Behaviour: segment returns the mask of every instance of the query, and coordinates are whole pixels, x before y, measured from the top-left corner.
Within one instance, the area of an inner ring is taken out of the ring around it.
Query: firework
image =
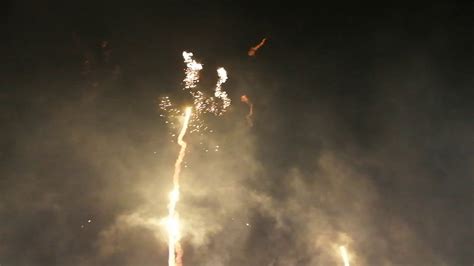
[[[225,68],[217,68],[218,79],[213,96],[208,96],[198,88],[199,78],[199,72],[203,69],[203,65],[193,59],[193,54],[189,52],[183,52],[184,63],[186,64],[184,83],[184,90],[188,91],[192,97],[193,101],[193,107],[187,107],[184,112],[174,106],[169,97],[162,97],[159,104],[160,109],[166,113],[166,123],[173,127],[175,126],[173,121],[178,117],[184,115],[184,119],[177,141],[180,147],[179,155],[175,162],[173,178],[173,188],[169,195],[168,216],[166,219],[166,224],[168,236],[169,255],[168,262],[168,266],[182,266],[182,259],[183,251],[180,244],[180,225],[178,212],[176,210],[180,195],[179,184],[181,165],[185,155],[187,144],[183,139],[189,127],[190,133],[202,131],[207,129],[201,117],[202,114],[208,113],[219,116],[226,112],[231,103],[226,91],[221,88],[228,78]]]
[[[179,223],[179,216],[176,210],[176,206],[179,199],[179,180],[181,169],[181,165],[185,155],[187,144],[183,139],[183,138],[186,133],[192,113],[192,109],[189,107],[185,109],[185,114],[183,124],[177,140],[181,148],[180,149],[178,157],[175,163],[173,178],[173,189],[170,194],[170,201],[168,207],[168,216],[167,223],[168,237],[169,253],[168,266],[182,266],[182,250],[179,243],[180,234]]]

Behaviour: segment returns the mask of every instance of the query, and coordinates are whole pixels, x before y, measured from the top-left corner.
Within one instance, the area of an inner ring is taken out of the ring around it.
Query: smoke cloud
[[[93,11],[89,21],[36,7],[34,12],[20,4],[11,7],[9,20],[16,23],[31,17],[35,22],[7,32],[12,39],[4,44],[0,99],[0,122],[3,126],[0,141],[0,265],[29,265],[166,265],[168,258],[166,233],[161,221],[167,214],[168,194],[172,187],[173,165],[179,150],[175,134],[160,115],[157,99],[166,95],[185,103],[188,95],[181,90],[183,77],[182,50],[194,50],[204,64],[202,89],[215,86],[215,68],[226,66],[228,80],[224,85],[233,103],[222,117],[203,116],[212,132],[186,134],[185,139],[188,145],[180,180],[181,195],[178,207],[181,222],[184,265],[226,266],[343,265],[339,251],[341,244],[348,249],[351,265],[397,266],[402,265],[472,265],[472,174],[474,170],[472,111],[472,78],[462,53],[469,38],[453,30],[462,31],[463,15],[453,22],[429,18],[418,21],[416,16],[398,19],[396,10],[389,16],[370,18],[366,29],[364,20],[337,12],[318,16],[318,32],[313,34],[305,10],[294,10],[300,19],[263,24],[260,9],[229,9],[219,5],[207,11],[190,4],[197,14],[178,18],[168,14],[181,14],[181,9],[171,4],[155,13],[133,11],[125,21],[104,18],[103,12]],[[272,43],[261,56],[249,59],[242,51],[260,32],[271,32]],[[248,106],[239,102],[239,96],[250,95],[254,109],[251,128],[247,123]],[[443,7],[425,11],[437,18],[449,15]],[[405,21],[423,23],[408,30],[400,27]],[[277,11],[269,17],[280,19],[286,10]],[[63,25],[50,17],[50,12],[67,22]],[[36,40],[33,48],[21,39]],[[113,5],[100,9],[120,11]],[[427,27],[428,20],[440,27]],[[73,39],[69,28],[78,30]],[[230,25],[240,25],[229,34]],[[241,21],[248,14],[249,22]]]

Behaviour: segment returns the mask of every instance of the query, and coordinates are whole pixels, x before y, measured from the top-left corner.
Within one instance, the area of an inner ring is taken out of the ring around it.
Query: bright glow
[[[345,266],[350,266],[349,262],[349,258],[347,250],[344,245],[339,247],[340,251],[340,254],[342,258],[344,265]]]
[[[179,217],[177,216],[171,218],[166,221],[166,225],[169,236],[175,241],[173,242],[179,241],[180,235],[180,230]],[[171,256],[174,257],[174,256],[175,255]]]
[[[175,202],[177,202],[179,199],[179,190],[176,189],[174,190],[172,192],[171,191],[169,196],[170,200],[170,201]]]

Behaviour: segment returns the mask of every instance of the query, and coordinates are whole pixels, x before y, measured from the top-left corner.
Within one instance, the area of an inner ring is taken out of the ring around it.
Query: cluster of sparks
[[[203,68],[202,64],[193,59],[193,53],[184,51],[182,55],[186,66],[184,84],[183,90],[188,91],[192,97],[194,110],[189,127],[190,127],[190,133],[196,132],[207,131],[208,129],[201,118],[202,114],[210,113],[216,116],[221,116],[227,111],[231,104],[231,100],[228,96],[227,92],[222,89],[222,85],[226,82],[228,78],[226,70],[222,67],[217,69],[218,80],[214,89],[214,96],[208,96],[202,91],[197,88],[199,81],[199,76],[200,72]],[[169,97],[162,97],[159,104],[160,109],[166,113],[166,117],[171,120],[182,115],[182,111],[174,106]],[[174,122],[166,121],[173,127],[174,127]]]

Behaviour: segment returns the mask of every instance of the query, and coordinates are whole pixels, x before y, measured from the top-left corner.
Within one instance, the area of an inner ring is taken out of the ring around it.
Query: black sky
[[[473,230],[474,116],[474,32],[473,5],[445,4],[394,6],[334,3],[304,5],[300,3],[217,1],[157,1],[149,3],[110,1],[98,3],[86,1],[67,2],[8,1],[1,10],[0,121],[2,125],[0,146],[0,265],[166,265],[166,244],[149,228],[129,222],[134,213],[165,215],[164,199],[177,149],[157,107],[157,98],[165,95],[188,102],[181,90],[183,75],[182,50],[192,51],[204,65],[202,84],[210,87],[215,81],[215,67],[224,66],[230,75],[225,87],[234,102],[228,116],[208,122],[217,131],[205,141],[221,144],[222,155],[208,155],[193,140],[188,163],[188,194],[182,200],[190,222],[195,217],[197,233],[183,239],[185,265],[343,265],[329,246],[345,244],[354,255],[353,265],[472,265]],[[245,93],[255,104],[254,128],[247,128],[245,121],[247,107],[238,100]],[[247,50],[266,36],[268,40],[255,57],[247,57]],[[190,186],[204,187],[194,194]]]

